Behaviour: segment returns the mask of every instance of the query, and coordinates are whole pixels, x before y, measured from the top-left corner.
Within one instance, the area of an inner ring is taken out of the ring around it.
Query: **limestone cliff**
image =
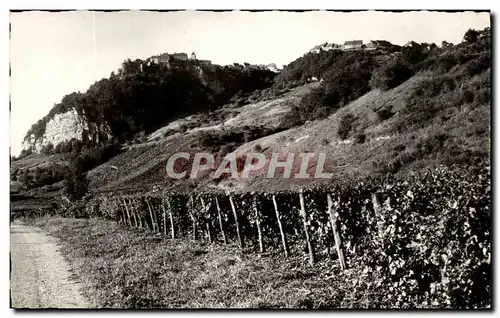
[[[27,151],[30,147],[33,152],[40,153],[41,149],[51,143],[55,148],[60,143],[75,139],[82,141],[85,139],[94,144],[102,142],[102,138],[111,138],[111,132],[107,124],[102,124],[98,125],[87,120],[84,114],[79,114],[74,108],[64,113],[56,114],[46,125],[45,132],[42,136],[37,138],[34,134],[32,134],[26,137],[23,143],[23,149]]]

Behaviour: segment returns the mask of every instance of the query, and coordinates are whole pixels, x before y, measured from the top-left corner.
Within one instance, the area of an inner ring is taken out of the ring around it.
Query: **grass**
[[[279,253],[260,254],[243,252],[236,246],[211,245],[189,240],[171,240],[142,230],[126,228],[103,219],[70,219],[45,217],[32,222],[45,229],[52,235],[60,239],[62,253],[72,265],[84,288],[84,294],[95,308],[337,308],[351,305],[341,303],[348,289],[346,283],[353,270],[341,275],[336,260],[326,259],[312,267],[308,264],[306,253],[297,253],[286,259]]]

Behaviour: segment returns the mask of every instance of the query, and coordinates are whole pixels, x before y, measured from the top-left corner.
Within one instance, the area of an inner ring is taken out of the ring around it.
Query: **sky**
[[[64,95],[77,91],[85,92],[90,85],[118,69],[125,59],[146,58],[163,52],[195,52],[198,59],[208,59],[220,65],[245,62],[257,64],[287,64],[301,56],[317,44],[331,42],[342,44],[347,40],[386,40],[402,45],[410,40],[439,44],[444,40],[457,44],[469,28],[480,29],[490,26],[490,13],[405,12],[401,13],[367,11],[350,13],[326,11],[296,12],[198,12],[194,11],[174,12],[145,12],[139,11],[105,12],[78,11],[74,12],[33,12],[11,13],[10,55],[11,71],[10,85],[11,101],[10,126],[11,153],[16,156],[20,151],[24,136],[31,125],[47,114],[54,104],[59,103]]]

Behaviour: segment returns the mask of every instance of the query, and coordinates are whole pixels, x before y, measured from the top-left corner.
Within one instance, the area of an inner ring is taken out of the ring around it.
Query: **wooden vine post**
[[[135,227],[139,227],[139,218],[136,210],[133,205],[133,200],[131,198],[127,198],[128,204],[128,206],[130,210],[134,220]]]
[[[149,201],[147,197],[146,196],[145,200],[148,207],[148,208],[150,215],[151,222],[152,226],[152,229],[153,233],[154,233],[156,229],[155,222],[153,215],[152,207],[151,206]]]
[[[117,214],[116,212],[117,219],[117,223],[119,224],[123,224],[123,218],[122,213],[119,213],[122,211],[118,210]]]
[[[229,195],[229,198],[233,214],[235,221],[236,228],[239,242],[241,248],[245,247],[244,246],[243,238],[240,231],[239,223],[235,206],[233,199],[231,195]]]
[[[123,203],[122,199],[119,197],[117,200],[118,204],[123,212],[124,218],[124,224],[128,226],[130,225],[129,222],[129,216],[127,212]]]
[[[119,224],[123,224],[124,222],[124,213],[122,209],[117,209],[119,210],[114,210],[116,211],[115,214],[116,215],[118,219],[117,221]],[[105,201],[108,201],[106,197]]]
[[[134,205],[136,208],[137,213],[138,215],[140,228],[144,228],[143,220],[141,211],[140,210],[140,206],[139,202],[135,199],[133,199]]]
[[[175,229],[173,215],[173,210],[170,201],[169,197],[166,198],[166,199],[168,206],[169,211],[169,215],[171,230],[171,238],[174,239],[175,239]]]
[[[191,194],[189,201],[189,205],[190,215],[192,220],[193,234],[193,239],[196,240],[197,240],[197,225],[194,209],[194,204],[195,204],[193,196]]]
[[[126,225],[126,215],[124,209],[122,209],[120,208],[120,204],[116,205],[118,206],[119,216],[121,224]],[[112,200],[116,203],[117,201],[120,202],[120,200]]]
[[[137,222],[136,222],[138,227],[142,227],[142,222],[141,217],[139,211],[136,206],[135,201],[133,198],[129,198],[129,203],[130,209],[136,217],[135,218]]]
[[[330,194],[327,194],[328,208],[328,212],[330,217],[330,221],[333,233],[337,252],[342,270],[346,270],[346,265],[342,248],[341,243],[341,239],[337,229],[335,212],[333,206],[333,201]]]
[[[309,235],[307,224],[307,216],[305,206],[304,198],[302,189],[300,189],[299,196],[301,208],[301,217],[302,215],[304,229],[309,253],[310,264],[313,265],[315,262],[315,257],[314,248]]]
[[[166,216],[165,201],[163,197],[162,199],[161,206],[163,214],[163,233],[166,237],[167,233],[166,218]]]
[[[210,216],[208,212],[208,207],[206,206],[204,201],[202,197],[200,195],[200,199],[202,206],[203,210],[203,214],[206,220],[206,224],[208,240],[211,245],[212,241],[213,243],[211,230],[210,223]]]
[[[131,200],[124,199],[126,204],[128,200],[128,207],[131,209],[129,209],[134,221],[134,226],[137,227],[138,227],[138,219],[136,214],[130,203],[131,203]]]
[[[283,246],[285,255],[285,257],[288,257],[289,253],[289,250],[285,234],[284,233],[280,217],[280,215],[277,204],[276,200],[275,195],[272,195],[272,198],[274,206],[280,232]]]
[[[217,196],[216,195],[215,200],[216,206],[218,214],[218,218],[221,232],[224,244],[228,244],[225,231],[223,224],[221,211]]]
[[[255,214],[255,219],[258,232],[259,248],[261,253],[264,253],[265,249],[264,248],[262,233],[262,231],[260,221],[259,212],[257,206],[257,199],[254,195],[253,204],[253,206]]]
[[[325,238],[327,250],[327,255],[331,257],[331,250],[330,245],[328,241],[328,238],[330,238],[330,228],[329,228],[326,223],[324,226],[324,231],[326,234],[326,240]]]
[[[122,208],[122,202],[120,198],[118,198],[118,199],[114,201],[118,203],[117,204],[119,208],[122,212],[123,217],[124,225],[128,225],[128,221],[126,220],[128,220],[126,212],[124,208],[123,206]]]
[[[132,226],[131,218],[125,202],[123,199],[122,205],[123,203],[124,205],[127,217],[128,223],[126,223],[130,226]]]
[[[160,224],[158,220],[158,216],[154,209],[154,206],[152,201],[150,199],[149,203],[150,201],[151,208],[153,212],[153,215],[155,223],[156,228],[156,232],[160,233]]]

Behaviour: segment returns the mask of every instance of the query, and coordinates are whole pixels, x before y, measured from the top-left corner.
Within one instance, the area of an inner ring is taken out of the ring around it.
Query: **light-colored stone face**
[[[98,127],[90,127],[87,121],[83,116],[79,115],[75,109],[71,109],[70,111],[56,115],[47,123],[45,133],[41,138],[36,139],[34,135],[31,136],[23,142],[23,149],[26,150],[31,147],[33,151],[39,153],[44,146],[51,144],[55,147],[60,143],[68,141],[72,139],[82,140],[84,131],[88,132],[91,131],[98,131],[102,133],[106,133],[110,138],[110,130],[108,126]],[[90,133],[86,134],[90,140],[92,137]],[[99,141],[97,137],[96,141]]]

